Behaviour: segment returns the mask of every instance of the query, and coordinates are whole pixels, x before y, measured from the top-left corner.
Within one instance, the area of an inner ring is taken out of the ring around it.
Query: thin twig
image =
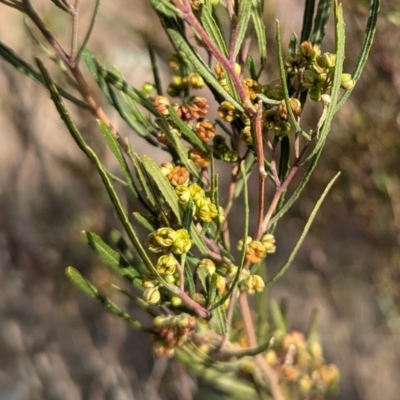
[[[190,2],[189,0],[183,0],[183,3],[179,0],[173,0],[174,4],[182,13],[182,19],[185,20],[198,35],[203,42],[205,46],[213,55],[216,59],[226,70],[238,92],[238,93],[249,116],[255,116],[256,111],[246,90],[239,74],[235,71],[235,67],[223,54],[208,35],[196,17],[193,13]]]
[[[242,293],[239,297],[239,301],[240,309],[248,341],[248,347],[252,348],[257,347],[257,340],[253,321],[251,317],[251,313],[246,293]],[[285,400],[280,389],[278,379],[277,373],[267,364],[263,356],[259,354],[255,358],[257,365],[263,373],[268,380],[270,387],[273,400]]]
[[[231,0],[227,0],[225,1],[229,17],[229,18],[232,22],[233,17],[234,19],[235,13],[233,7],[233,1]]]
[[[80,92],[90,107],[95,116],[105,124],[111,131],[117,140],[119,140],[123,149],[125,149],[125,144],[121,140],[117,131],[104,111],[97,103],[92,94],[90,88],[82,74],[76,60],[73,60],[65,51],[46,26],[31,4],[30,0],[21,0],[24,8],[23,12],[27,14],[32,21],[34,23],[68,68],[77,82]]]
[[[79,4],[80,0],[76,0],[75,2],[75,6],[71,9],[72,15],[72,20],[71,41],[71,48],[70,57],[73,62],[76,59],[78,44],[79,19]]]

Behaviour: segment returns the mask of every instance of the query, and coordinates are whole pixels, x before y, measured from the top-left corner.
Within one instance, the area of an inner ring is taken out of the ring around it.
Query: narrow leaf
[[[158,95],[162,95],[163,93],[158,65],[156,55],[152,46],[150,44],[148,47],[150,57],[151,65],[153,73],[154,81]]]
[[[244,222],[243,243],[244,243],[243,247],[237,272],[232,282],[227,291],[218,301],[214,302],[209,309],[210,311],[214,310],[218,307],[225,303],[225,301],[229,299],[231,295],[237,287],[239,280],[239,278],[244,266],[246,253],[246,245],[245,245],[249,230],[249,222],[250,218],[249,216],[250,212],[249,205],[249,200],[247,183],[247,179],[240,179],[243,181],[244,193]],[[242,175],[244,178],[246,174],[245,167],[245,162],[241,162],[241,169]]]
[[[145,194],[147,200],[150,205],[149,210],[150,211],[156,208],[157,203],[152,189],[145,175],[144,167],[142,162],[137,154],[133,152],[130,142],[126,140],[128,152],[128,155],[135,169],[136,174],[141,185],[142,189]],[[148,202],[142,201],[144,205]]]
[[[249,21],[252,14],[251,12],[254,0],[242,0],[237,4],[239,4],[239,8],[237,20],[237,27],[236,25],[237,32],[237,36],[233,52],[232,59],[236,59],[242,45],[247,30],[249,25]]]
[[[14,51],[4,44],[5,43],[0,42],[0,57],[2,58],[10,64],[17,70],[31,79],[44,85],[45,84],[44,77],[39,73],[29,64],[15,54]],[[78,99],[57,85],[53,83],[56,89],[60,96],[74,103],[80,107],[86,109],[90,109],[89,105],[82,101],[83,100]]]
[[[200,140],[189,126],[183,122],[176,112],[171,106],[169,109],[170,116],[172,120],[178,129],[182,134],[182,135],[189,143],[203,151],[208,152],[209,152],[209,148]]]
[[[193,162],[188,156],[188,148],[183,145],[180,138],[177,134],[175,130],[171,129],[171,127],[168,123],[164,118],[159,118],[155,121],[161,129],[165,134],[167,138],[171,143],[178,156],[182,163],[186,168],[194,177],[198,178],[200,177],[199,172],[197,168]]]
[[[139,223],[147,230],[151,232],[155,231],[158,228],[151,223],[149,219],[145,217],[138,212],[133,212],[132,214]]]
[[[266,64],[267,56],[267,47],[266,34],[263,15],[262,2],[257,0],[253,0],[252,17],[256,34],[258,45],[258,52],[260,56],[260,61],[262,68]]]
[[[313,157],[306,172],[305,173],[300,182],[297,186],[294,192],[290,198],[283,207],[278,210],[271,219],[270,226],[274,224],[291,208],[294,203],[299,197],[302,191],[306,185],[309,179],[317,164],[322,151],[322,147]]]
[[[361,51],[354,71],[352,75],[354,81],[357,82],[360,77],[363,70],[373,43],[380,6],[380,0],[371,0],[370,2],[369,15],[367,23],[363,42]],[[354,88],[346,91],[336,106],[336,110],[340,109],[351,93]]]
[[[283,275],[287,270],[290,266],[297,253],[305,238],[310,228],[319,209],[328,193],[335,182],[340,175],[340,172],[335,175],[335,176],[329,183],[322,194],[320,198],[315,205],[309,217],[301,235],[300,236],[294,248],[285,263],[281,266],[279,270],[267,283],[268,284],[272,283],[283,276]]]
[[[326,29],[327,24],[329,19],[332,0],[320,0],[318,5],[317,14],[315,18],[313,32],[311,36],[311,42],[320,45],[325,35]]]
[[[100,120],[98,121],[101,131],[106,139],[109,147],[118,161],[121,170],[128,184],[128,185],[135,197],[139,197],[137,188],[130,171],[123,154],[119,145],[113,134],[107,126]]]
[[[152,158],[145,155],[142,160],[144,167],[148,174],[154,181],[160,192],[173,213],[180,224],[182,220],[180,207],[179,204],[179,200],[170,183],[166,177],[162,173],[159,167]]]
[[[92,232],[82,231],[83,237],[89,246],[98,254],[100,258],[116,272],[121,276],[133,282],[135,279],[140,278],[139,274],[128,262],[121,254],[114,250],[102,240],[99,236]]]
[[[223,55],[227,56],[228,53],[225,41],[220,29],[214,18],[212,14],[212,10],[205,4],[201,8],[199,12],[200,16],[200,19],[205,30],[210,37]]]
[[[289,114],[290,120],[293,124],[298,132],[302,134],[305,138],[309,138],[309,135],[305,132],[302,129],[297,121],[289,102],[290,100],[285,71],[284,64],[283,54],[282,49],[282,41],[280,31],[280,23],[277,19],[276,24],[276,38],[278,61],[281,85],[284,95],[285,104]]]
[[[66,270],[66,274],[69,279],[84,292],[89,296],[97,299],[106,307],[108,311],[126,321],[130,325],[135,328],[147,332],[152,332],[150,329],[146,328],[138,321],[134,319],[113,302],[98,291],[96,287],[91,284],[86,278],[81,275],[79,271],[74,268],[70,266]]]
[[[306,0],[303,17],[303,22],[300,41],[301,43],[310,39],[311,30],[312,30],[313,19],[315,8],[315,0]]]
[[[243,112],[244,110],[243,106],[235,100],[235,98],[230,94],[222,87],[209,68],[199,56],[197,53],[195,53],[191,46],[176,28],[166,21],[164,20],[167,32],[173,40],[178,48],[184,53],[194,68],[214,90],[226,100],[231,102],[236,109]]]
[[[331,97],[330,103],[327,107],[326,114],[320,133],[319,139],[313,150],[306,160],[308,160],[314,156],[323,146],[330,130],[333,117],[336,112],[337,108],[336,106],[340,95],[341,78],[345,56],[345,26],[343,18],[343,12],[341,4],[339,6],[335,0],[335,45],[336,61],[330,97]]]

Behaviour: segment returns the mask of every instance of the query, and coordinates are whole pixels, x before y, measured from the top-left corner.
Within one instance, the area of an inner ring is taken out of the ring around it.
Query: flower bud
[[[168,63],[169,67],[172,69],[177,69],[184,65],[186,62],[187,64],[187,58],[185,54],[186,53],[180,52],[178,53],[176,53],[172,54]]]
[[[212,275],[215,273],[216,269],[215,263],[211,260],[207,258],[205,258],[201,260],[197,267],[197,270],[206,270],[208,275]]]
[[[180,229],[175,232],[175,237],[172,246],[172,252],[179,255],[183,254],[189,251],[192,245],[191,240],[189,234],[186,229]]]
[[[169,163],[163,163],[160,165],[160,169],[162,173],[164,176],[168,176],[172,171],[174,169],[174,165],[173,164],[168,162]]]
[[[341,78],[341,87],[346,90],[349,90],[353,88],[355,84],[354,80],[352,78],[351,74],[347,73],[342,73]]]
[[[171,275],[174,273],[177,266],[177,262],[175,258],[173,256],[169,255],[165,255],[160,257],[157,261],[156,268],[158,272],[162,275]]]
[[[196,73],[193,73],[189,75],[188,79],[188,83],[191,88],[196,89],[200,89],[204,87],[205,85],[205,83],[203,79],[200,74]]]
[[[245,244],[247,246],[252,242],[252,238],[249,236],[248,235],[245,241],[245,243],[242,241],[244,240],[239,240],[237,244],[237,249],[238,251],[242,251],[243,249],[243,245]]]
[[[172,296],[171,299],[171,305],[174,307],[178,307],[182,305],[183,303],[182,299],[178,296]]]
[[[275,252],[276,251],[276,247],[275,243],[276,243],[275,237],[271,234],[265,234],[261,239],[261,241],[266,251],[266,252],[270,254]]]
[[[218,274],[217,273],[216,283],[216,287],[219,294],[222,295],[225,293],[226,289],[226,278]]]
[[[223,101],[220,105],[218,109],[218,114],[221,119],[227,122],[232,122],[235,117],[235,109],[232,103],[228,101]]]
[[[228,163],[235,163],[237,162],[239,157],[237,152],[233,150],[227,149],[222,155],[222,160]]]
[[[190,186],[186,186],[182,185],[181,186],[177,186],[175,189],[175,193],[176,193],[179,199],[180,203],[186,205],[189,201],[191,197],[190,188]]]
[[[299,47],[300,53],[302,56],[307,58],[311,60],[315,60],[321,53],[320,47],[318,45],[314,44],[314,45],[309,41],[304,41]]]
[[[259,263],[265,255],[266,251],[265,247],[264,246],[261,242],[257,241],[253,241],[248,244],[248,245],[246,249],[246,260],[251,263]]]
[[[208,111],[209,104],[207,99],[203,97],[196,96],[191,98],[191,102],[189,107],[193,119],[197,119],[205,117]]]
[[[324,53],[318,57],[317,56],[317,61],[318,65],[324,68],[328,68],[327,69],[335,67],[336,63],[336,55],[328,52],[327,52],[325,53]]]
[[[211,121],[207,120],[204,120],[196,124],[195,132],[196,134],[202,142],[206,143],[211,139],[214,137],[215,131],[215,126]]]
[[[215,64],[214,69],[214,70],[216,74],[220,79],[225,77],[225,73],[220,63],[219,62]]]
[[[163,96],[156,96],[154,100],[154,104],[155,108],[163,115],[168,117],[169,113],[168,107],[170,106],[170,102],[169,99]]]
[[[173,229],[169,228],[161,228],[156,231],[149,234],[147,239],[146,244],[149,250],[153,252],[159,252],[167,249],[172,246],[174,241],[176,237],[176,233]]]
[[[309,91],[309,95],[311,99],[312,100],[316,102],[322,101],[321,100],[322,93],[320,88],[318,87],[314,87]]]
[[[215,204],[213,204],[209,198],[204,198],[196,203],[197,208],[196,213],[196,214],[200,219],[202,221],[208,223],[212,221],[218,214],[217,208],[216,208]]]
[[[144,290],[143,295],[144,300],[148,302],[148,303],[155,304],[159,302],[161,297],[160,293],[158,289],[159,288],[148,288]]]
[[[210,156],[205,152],[199,149],[195,149],[191,152],[190,157],[194,164],[199,168],[203,168],[203,169],[208,167],[210,163]]]
[[[144,83],[141,90],[143,94],[147,96],[152,93],[155,89],[155,86],[151,83],[147,82],[145,83]]]
[[[167,176],[167,177],[170,182],[172,186],[177,186],[186,185],[188,184],[190,175],[186,168],[182,166],[177,166],[172,169],[172,170]]]
[[[257,292],[261,292],[265,289],[265,284],[262,278],[258,275],[249,275],[241,284],[241,286],[242,290],[249,294],[253,294]]]

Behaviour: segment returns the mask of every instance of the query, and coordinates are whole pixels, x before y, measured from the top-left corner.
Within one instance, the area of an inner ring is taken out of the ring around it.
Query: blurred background
[[[118,225],[98,176],[68,134],[45,90],[0,60],[0,400],[71,400],[190,399],[190,390],[197,399],[220,398],[203,382],[199,382],[178,364],[152,357],[150,338],[131,329],[121,321],[105,312],[99,304],[84,297],[65,278],[64,269],[70,264],[84,272],[96,285],[108,291],[108,282],[116,279],[80,239],[81,229],[94,231],[105,238]],[[317,307],[321,314],[321,337],[327,361],[338,365],[342,374],[341,385],[335,399],[358,400],[398,400],[400,389],[400,191],[400,0],[383,0],[375,43],[364,74],[349,100],[336,117],[320,163],[302,197],[281,223],[277,231],[278,252],[269,259],[272,270],[279,268],[299,235],[312,208],[327,183],[337,171],[343,171],[319,213],[300,253],[286,276],[272,287],[269,295],[276,299],[288,298],[290,323],[293,329],[305,331],[313,308]],[[97,24],[88,47],[105,66],[118,66],[129,82],[138,87],[152,78],[146,45],[150,42],[157,51],[166,88],[169,73],[166,61],[172,50],[147,2],[115,0],[101,4]],[[277,79],[274,47],[274,19],[281,19],[285,44],[294,30],[300,35],[303,2],[282,0],[267,2],[265,13],[268,29],[269,81]],[[24,28],[21,14],[0,3],[0,40],[29,62],[42,53]],[[352,72],[360,49],[368,10],[368,1],[350,0],[344,3],[347,39],[345,70]],[[63,45],[68,45],[70,20],[49,1],[37,0],[32,3]],[[98,132],[94,121],[88,114],[68,104],[81,130],[98,152],[111,159],[95,136]],[[124,137],[132,134],[127,127],[103,101],[111,118]],[[93,4],[82,4],[81,32],[85,31]],[[332,29],[323,46],[323,51],[333,51]],[[142,142],[132,140],[138,152],[150,151]],[[122,297],[118,303],[130,309]],[[59,74],[59,82],[66,78]]]

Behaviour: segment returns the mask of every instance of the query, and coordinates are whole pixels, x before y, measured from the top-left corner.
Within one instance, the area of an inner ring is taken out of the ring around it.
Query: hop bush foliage
[[[281,219],[299,197],[318,162],[335,114],[343,105],[360,77],[373,39],[379,5],[379,0],[371,0],[370,13],[358,62],[352,74],[343,71],[345,40],[345,28],[341,4],[320,0],[316,11],[314,1],[306,1],[301,38],[294,34],[287,45],[281,44],[280,23],[276,23],[276,56],[270,56],[276,74],[270,82],[263,74],[267,61],[263,3],[248,0],[232,1],[151,0],[155,18],[159,18],[175,50],[168,60],[171,76],[164,94],[155,52],[149,48],[154,80],[138,89],[130,85],[117,69],[101,65],[87,47],[99,5],[97,0],[89,30],[83,39],[77,33],[79,9],[64,0],[53,0],[54,4],[71,16],[74,22],[70,53],[61,47],[28,0],[0,0],[5,5],[21,11],[41,33],[80,91],[80,98],[54,82],[43,61],[36,59],[37,68],[27,63],[4,44],[0,43],[0,55],[17,69],[46,87],[60,115],[78,146],[91,161],[102,179],[123,228],[116,241],[107,243],[95,233],[83,231],[83,238],[116,273],[128,281],[129,290],[113,286],[149,313],[153,322],[135,320],[96,288],[73,267],[67,267],[67,276],[86,293],[102,302],[109,311],[153,337],[155,354],[177,358],[195,373],[212,382],[232,398],[311,399],[322,399],[338,385],[339,369],[325,363],[316,331],[318,313],[313,314],[307,336],[288,328],[282,307],[266,296],[266,288],[286,272],[309,229],[315,215],[338,175],[329,182],[312,212],[296,245],[276,274],[270,277],[266,262],[280,247],[273,234]],[[73,102],[97,119],[103,137],[119,164],[120,174],[115,176],[83,138],[64,101]],[[132,130],[132,138],[122,138],[92,92],[81,70],[88,68],[106,98]],[[151,157],[138,155],[130,142],[139,138],[164,151],[165,162],[159,165]],[[311,101],[320,104],[320,119],[312,131],[302,129],[302,116]],[[222,205],[217,163],[228,163],[232,170],[226,203]],[[235,203],[241,204],[244,229],[239,242],[230,231],[230,216]],[[326,51],[322,45],[328,20],[332,13],[335,29],[335,48]],[[135,199],[135,209],[124,209],[117,186]],[[247,297],[255,295],[258,313],[254,316]],[[250,209],[249,197],[254,191],[258,197],[257,209]],[[285,195],[295,176],[302,174],[288,199]],[[257,187],[249,187],[248,178],[252,172],[258,175]],[[250,54],[250,38],[258,43],[257,56]],[[266,183],[275,189],[272,198],[265,199]],[[210,97],[199,96],[196,90],[209,88]],[[206,49],[207,59],[200,57],[199,47]],[[224,12],[229,23],[224,25],[220,16]],[[141,240],[142,232],[147,232],[147,240]]]

